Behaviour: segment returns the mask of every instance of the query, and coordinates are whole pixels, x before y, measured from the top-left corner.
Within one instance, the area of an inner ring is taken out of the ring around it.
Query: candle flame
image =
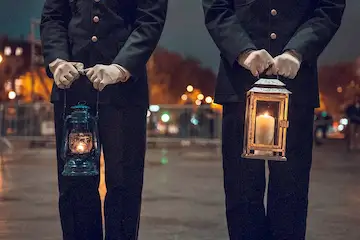
[[[267,117],[271,117],[269,113],[267,112],[266,112],[261,116]]]
[[[85,149],[85,144],[83,143],[79,143],[76,148],[76,150],[80,153],[84,153]]]

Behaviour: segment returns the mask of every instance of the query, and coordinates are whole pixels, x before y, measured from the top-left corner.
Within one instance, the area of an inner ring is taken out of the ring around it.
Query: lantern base
[[[87,160],[79,159],[75,159],[77,160],[71,160],[67,161],[64,167],[64,169],[62,173],[63,176],[69,176],[73,177],[78,176],[95,176],[99,174],[99,170],[98,172],[97,167],[94,163]]]
[[[242,158],[251,159],[262,160],[279,161],[287,161],[287,158],[282,156],[275,156],[263,155],[247,154],[242,154],[241,156]]]

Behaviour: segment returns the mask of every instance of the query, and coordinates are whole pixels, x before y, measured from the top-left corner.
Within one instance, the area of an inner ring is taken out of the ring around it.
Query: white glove
[[[118,65],[115,64],[107,65],[98,64],[93,67],[88,69],[85,69],[86,75],[93,84],[94,88],[100,91],[102,91],[107,85],[111,84],[115,84],[121,82],[125,82],[128,80],[129,76],[128,72],[123,68]]]
[[[289,51],[286,52],[274,58],[274,64],[272,68],[268,70],[266,74],[269,75],[279,75],[283,76],[287,78],[294,79],[297,75],[300,68],[301,63],[299,57],[300,59],[300,57]]]
[[[267,69],[274,63],[274,59],[273,58],[266,50],[262,49],[263,50],[250,51],[243,54],[239,56],[238,61],[239,65],[251,71],[252,75],[258,78],[260,74],[261,74]]]
[[[84,66],[82,63],[76,62],[68,62],[64,60],[60,59],[56,59],[56,60],[49,64],[49,68],[53,75],[55,83],[58,87],[62,89],[69,88],[74,81],[79,78],[80,74],[79,75],[79,70],[82,70]]]

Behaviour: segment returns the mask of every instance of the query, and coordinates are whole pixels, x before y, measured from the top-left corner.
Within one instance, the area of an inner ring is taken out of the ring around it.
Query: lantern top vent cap
[[[284,83],[277,79],[271,79],[261,78],[257,81],[256,81],[254,85],[258,87],[263,86],[280,87],[285,87],[286,85]]]
[[[71,109],[76,110],[88,110],[91,108],[85,104],[87,103],[81,102],[76,105],[71,107]]]

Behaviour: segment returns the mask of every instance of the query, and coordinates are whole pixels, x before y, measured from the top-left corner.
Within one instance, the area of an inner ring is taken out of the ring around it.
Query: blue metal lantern
[[[72,107],[71,106],[72,113],[65,118],[64,127],[64,131],[62,151],[62,157],[65,162],[64,169],[62,173],[63,176],[94,176],[99,174],[98,168],[96,163],[99,161],[100,155],[100,151],[99,136],[97,124],[97,113],[95,117],[90,114],[90,108],[85,104],[80,103]]]

